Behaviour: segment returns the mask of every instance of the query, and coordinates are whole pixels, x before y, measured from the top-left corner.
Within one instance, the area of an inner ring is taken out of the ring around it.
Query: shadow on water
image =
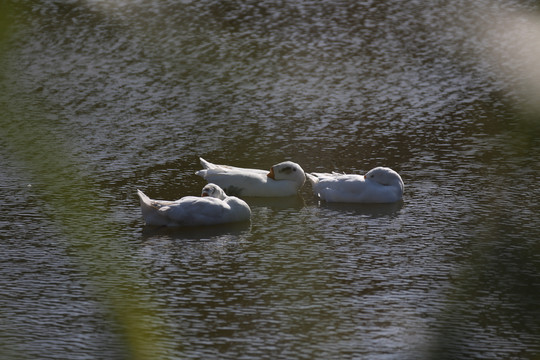
[[[142,240],[145,241],[156,236],[163,237],[167,237],[173,240],[187,239],[194,240],[209,240],[220,237],[232,237],[237,238],[249,235],[251,227],[251,222],[248,221],[230,224],[224,224],[208,226],[178,227],[153,226],[145,225],[142,230]]]
[[[280,197],[276,198],[254,197],[248,197],[242,198],[247,202],[250,207],[265,207],[270,208],[275,210],[294,209],[301,209],[306,205],[304,200],[302,196],[298,195],[296,196]]]
[[[368,204],[346,203],[330,203],[322,201],[318,204],[320,208],[331,210],[334,212],[342,212],[347,214],[367,217],[371,218],[394,217],[398,216],[404,205],[403,201],[387,204]]]

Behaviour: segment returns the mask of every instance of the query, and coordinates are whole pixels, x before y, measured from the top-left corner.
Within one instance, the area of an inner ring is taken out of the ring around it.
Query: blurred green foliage
[[[37,185],[33,187],[43,203],[49,205],[51,218],[58,227],[60,247],[66,247],[90,285],[95,291],[91,298],[97,298],[110,317],[117,325],[116,334],[124,345],[126,359],[160,359],[159,352],[163,331],[159,315],[149,299],[145,281],[140,275],[132,258],[121,257],[128,252],[117,238],[118,230],[108,205],[89,176],[81,173],[75,160],[70,157],[70,147],[56,140],[50,128],[56,125],[47,119],[45,102],[38,98],[15,99],[11,95],[14,84],[3,81],[9,68],[3,67],[0,71],[0,119],[2,131],[0,141],[7,146],[13,157],[27,169],[32,182]],[[0,61],[8,51],[15,19],[20,15],[21,7],[2,1],[0,13]],[[5,355],[16,351],[7,344],[0,343],[0,352]],[[92,259],[91,263],[83,263],[81,259]],[[24,358],[24,354],[17,354],[17,358]],[[66,246],[63,239],[68,241]]]

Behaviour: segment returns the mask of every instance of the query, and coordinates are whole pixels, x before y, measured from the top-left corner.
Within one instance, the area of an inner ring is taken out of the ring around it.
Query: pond
[[[539,129],[537,102],[540,86],[535,54],[540,54],[540,14],[535,1],[457,1],[428,6],[418,1],[204,1],[45,0],[13,4],[0,17],[0,103],[2,128],[0,138],[0,350],[9,359],[349,359],[534,358],[540,356]],[[264,169],[284,160],[296,161],[308,172],[364,173],[379,165],[397,170],[406,185],[403,202],[381,205],[329,204],[316,199],[308,182],[293,198],[245,198],[253,213],[249,224],[181,229],[154,228],[143,225],[136,188],[159,200],[199,194],[206,181],[194,174],[200,169],[199,156],[214,163]]]

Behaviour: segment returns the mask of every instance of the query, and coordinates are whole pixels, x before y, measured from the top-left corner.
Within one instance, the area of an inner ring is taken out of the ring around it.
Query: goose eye
[[[289,166],[287,166],[283,168],[280,172],[288,174],[286,173],[289,173],[293,171],[293,169]]]

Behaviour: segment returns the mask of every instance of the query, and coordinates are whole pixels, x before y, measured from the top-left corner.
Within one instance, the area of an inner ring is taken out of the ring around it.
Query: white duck
[[[364,175],[343,174],[333,173],[316,173],[306,174],[312,185],[315,195],[325,201],[330,202],[367,203],[389,203],[396,202],[402,199],[404,187],[403,181],[398,173],[391,169],[386,167],[376,167]]]
[[[202,191],[201,197],[191,196],[187,196],[175,201],[152,200],[141,191],[137,190],[140,202],[143,217],[147,225],[168,226],[196,226],[221,224],[245,221],[249,220],[251,215],[251,211],[247,203],[237,197],[227,196],[223,190],[218,186],[214,184],[207,184]]]
[[[211,183],[215,183],[221,187],[229,194],[240,196],[279,197],[290,196],[295,195],[305,182],[305,174],[302,168],[296,163],[289,161],[282,162],[271,167],[269,171],[256,169],[242,168],[225,165],[217,165],[200,158],[200,162],[204,169],[195,173]]]

